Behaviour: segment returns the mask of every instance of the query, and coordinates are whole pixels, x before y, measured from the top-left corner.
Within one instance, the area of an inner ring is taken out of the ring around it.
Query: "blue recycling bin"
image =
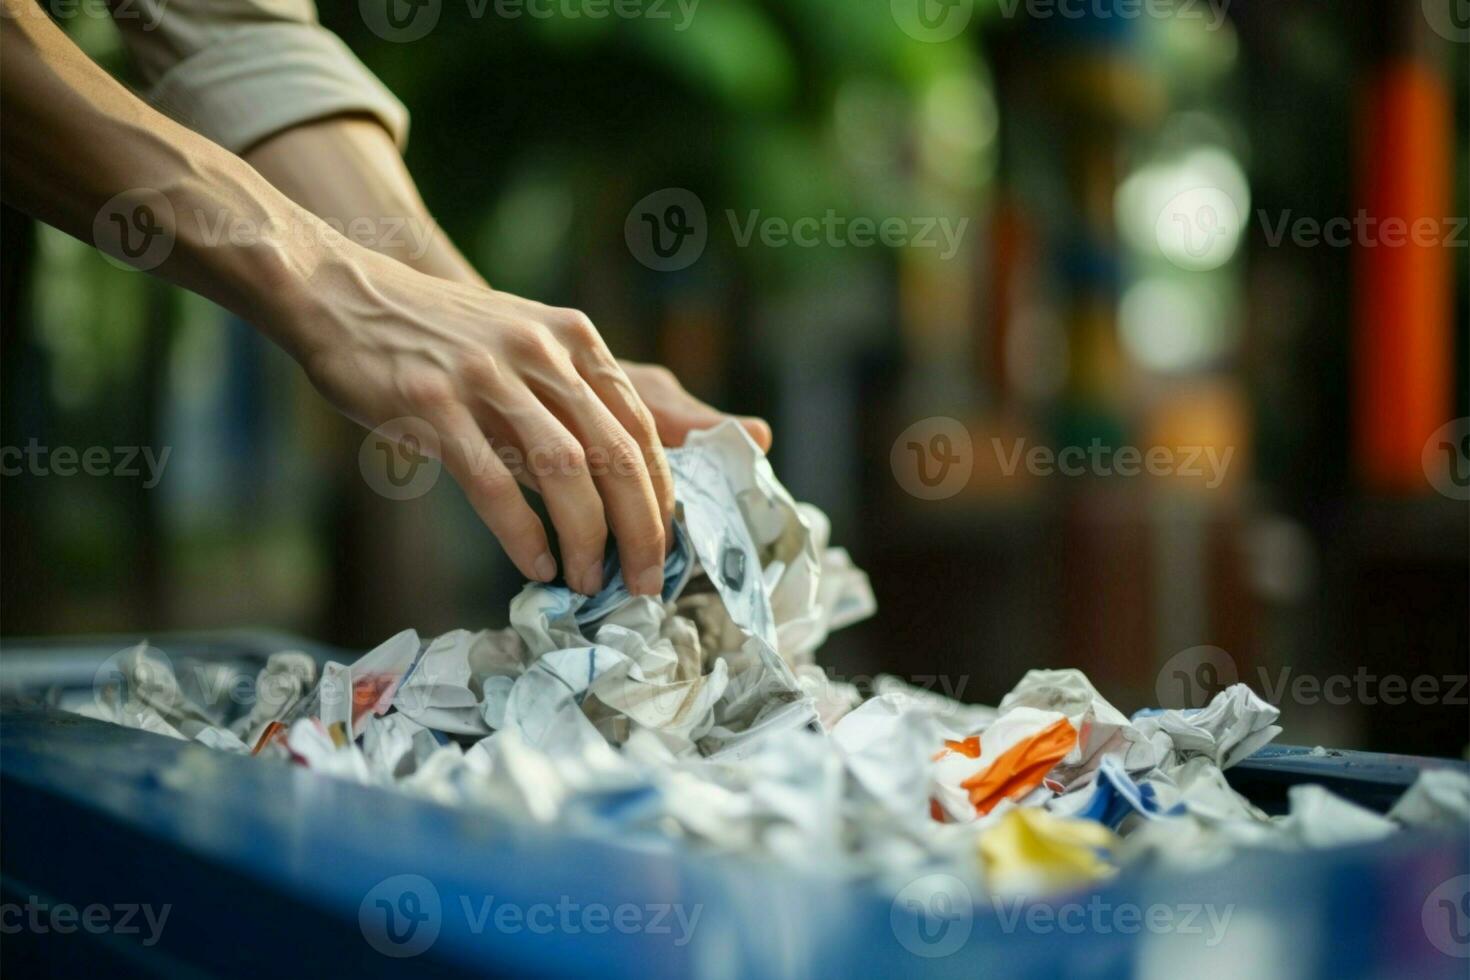
[[[1247,853],[1214,870],[1190,873],[1127,871],[1100,887],[1021,904],[965,894],[958,879],[879,885],[760,860],[699,852],[663,839],[607,840],[503,821],[499,818],[82,718],[48,704],[85,690],[105,658],[128,644],[124,637],[91,641],[0,645],[0,807],[0,965],[7,976],[76,975],[101,969],[123,976],[428,975],[654,977],[1250,977],[1465,977],[1470,969],[1470,839],[1465,832],[1407,832],[1375,844],[1304,853]],[[1280,811],[1289,786],[1314,781],[1369,807],[1386,810],[1424,767],[1465,766],[1464,762],[1272,746],[1229,772],[1234,786],[1268,811]],[[350,656],[289,637],[250,633],[155,639],[171,656],[259,658],[276,649],[301,648],[319,657]]]

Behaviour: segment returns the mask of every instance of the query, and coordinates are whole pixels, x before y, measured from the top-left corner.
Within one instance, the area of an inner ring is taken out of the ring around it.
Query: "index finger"
[[[519,484],[493,449],[467,408],[456,404],[433,421],[443,436],[440,450],[443,463],[460,486],[481,519],[498,539],[517,568],[530,579],[546,583],[556,576],[556,566],[543,525],[522,494]]]
[[[569,388],[578,394],[553,409],[586,449],[589,467],[601,497],[617,546],[625,581],[633,595],[658,595],[662,592],[665,549],[665,524],[641,448],[583,379],[576,375]]]

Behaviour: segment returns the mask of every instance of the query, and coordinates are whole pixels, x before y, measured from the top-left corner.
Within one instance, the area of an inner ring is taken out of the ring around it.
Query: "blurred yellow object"
[[[1031,895],[1055,891],[1109,877],[1115,870],[1108,860],[1120,839],[1103,825],[1090,820],[1056,816],[1038,808],[1027,807],[1011,810],[980,837],[978,848],[989,888],[996,892]]]

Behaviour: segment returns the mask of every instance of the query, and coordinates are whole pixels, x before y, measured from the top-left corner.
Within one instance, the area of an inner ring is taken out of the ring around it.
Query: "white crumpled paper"
[[[313,662],[301,654],[275,654],[259,674],[257,703],[232,724],[184,695],[165,665],[144,644],[119,658],[120,691],[105,687],[86,714],[225,750],[286,758],[321,772],[530,822],[626,838],[649,835],[857,874],[885,875],[942,865],[981,877],[981,839],[994,830],[1030,834],[1038,852],[1066,853],[1067,841],[1035,841],[1035,835],[1091,825],[1078,840],[1122,834],[1112,861],[1202,867],[1225,861],[1241,847],[1304,848],[1378,839],[1401,825],[1464,826],[1470,821],[1470,777],[1452,770],[1427,772],[1386,818],[1307,785],[1292,790],[1288,815],[1269,818],[1232,789],[1223,772],[1276,737],[1278,710],[1238,683],[1198,710],[1121,713],[1077,670],[1033,670],[994,708],[967,704],[889,676],[876,679],[870,697],[821,671],[814,654],[828,635],[875,612],[869,581],[844,550],[830,546],[826,516],[790,497],[744,430],[729,422],[669,452],[679,509],[661,597],[631,597],[611,560],[599,595],[583,597],[560,585],[527,584],[511,604],[507,629],[450,632],[425,644],[410,629],[350,665],[327,664],[318,683]],[[1053,880],[1045,868],[1033,873],[1005,859],[1007,880]],[[1014,822],[1032,807],[1050,811],[1043,820]],[[996,870],[1003,855],[994,839],[984,850]]]

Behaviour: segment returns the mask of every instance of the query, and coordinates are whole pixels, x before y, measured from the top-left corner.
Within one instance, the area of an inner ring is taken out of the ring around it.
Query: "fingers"
[[[443,463],[460,486],[481,519],[497,538],[521,573],[531,579],[545,583],[556,575],[556,564],[550,552],[545,531],[539,519],[523,497],[519,485],[492,448],[467,408],[461,405],[445,406],[430,422],[441,435],[440,455]]]
[[[493,407],[522,450],[523,469],[542,495],[558,535],[564,577],[571,588],[588,596],[597,593],[603,586],[603,563],[608,532],[603,498],[591,475],[587,449],[527,388],[502,393]]]
[[[714,427],[732,416],[723,413],[688,393],[670,371],[659,367],[640,365],[638,371],[644,380],[640,390],[654,417],[659,438],[665,446],[682,446],[690,432]],[[772,443],[772,433],[769,425],[762,419],[749,416],[734,416],[763,452],[768,452]]]
[[[526,470],[541,490],[563,546],[563,569],[569,584],[588,595],[602,588],[602,559],[609,527],[617,539],[624,579],[633,595],[656,595],[662,591],[665,537],[663,516],[640,445],[574,367],[571,354],[594,360],[602,341],[593,333],[582,336],[550,328],[518,331],[509,349],[514,367],[509,373],[489,361],[466,377],[469,386],[503,422],[525,453]],[[568,319],[552,317],[559,327],[567,327]]]
[[[578,372],[621,427],[635,442],[643,458],[658,506],[666,543],[670,540],[674,503],[673,480],[653,416],[622,368],[608,351],[588,319],[578,311],[563,311],[567,318],[566,330],[572,334],[572,362]]]
[[[566,377],[557,391],[544,391],[539,394],[576,439],[591,462],[590,472],[617,544],[625,581],[634,595],[656,595],[662,592],[665,536],[663,519],[640,447],[585,382],[568,364]],[[537,473],[537,478],[545,487],[546,479]]]
[[[640,447],[585,382],[578,378],[583,396],[571,404],[562,405],[565,421],[591,453],[596,452],[603,463],[594,469],[594,477],[618,546],[620,562],[629,591],[636,595],[658,595],[662,592],[665,549],[665,524]]]
[[[772,430],[767,422],[761,418],[749,416],[741,416],[737,419],[741,425],[751,436],[763,452],[769,453],[773,441]]]

